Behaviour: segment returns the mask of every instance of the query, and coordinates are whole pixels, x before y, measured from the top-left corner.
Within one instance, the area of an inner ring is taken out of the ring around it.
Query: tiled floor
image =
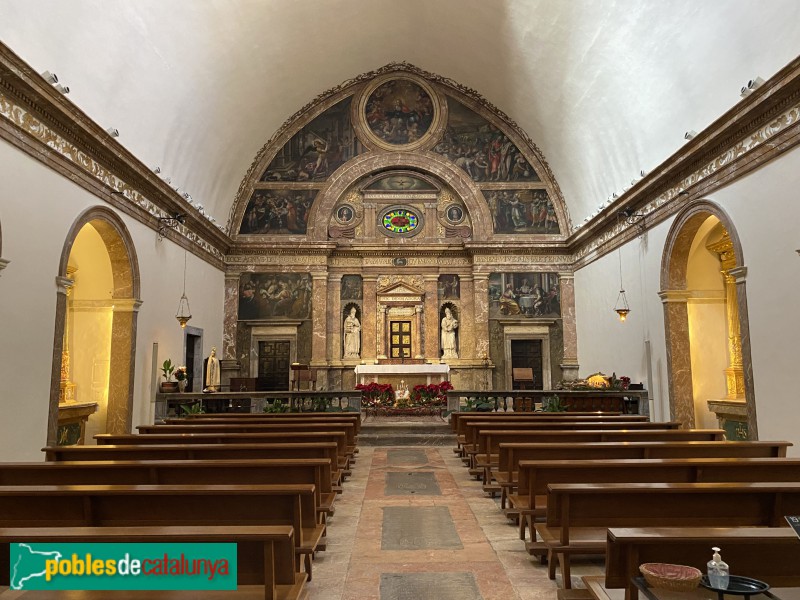
[[[476,586],[482,600],[538,599],[555,600],[557,585],[547,577],[547,569],[526,553],[515,526],[507,522],[495,501],[484,495],[479,482],[472,480],[450,447],[413,448],[424,453],[427,463],[420,464],[419,454],[409,453],[410,448],[361,447],[353,472],[336,504],[336,513],[329,523],[327,551],[318,554],[314,562],[314,580],[308,584],[309,600],[417,600],[455,598],[471,600]],[[447,511],[420,511],[420,519],[439,518],[441,523],[426,521],[429,525],[407,536],[394,537],[387,544],[383,534],[385,517],[388,528],[396,533],[398,523],[387,520],[408,518],[409,511],[383,511],[387,507],[439,507]],[[433,473],[442,495],[408,493],[409,489],[397,490],[386,482],[388,472]],[[437,547],[433,540],[435,529],[448,530],[454,526],[461,544]],[[575,567],[574,580],[583,574],[599,574],[603,571],[595,564]],[[421,573],[449,575],[432,580],[429,576],[401,577]],[[391,462],[386,456],[392,450]]]

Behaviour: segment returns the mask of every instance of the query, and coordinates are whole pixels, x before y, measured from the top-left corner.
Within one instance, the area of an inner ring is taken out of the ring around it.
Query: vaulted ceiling
[[[516,121],[537,143],[559,182],[573,221],[578,225],[614,192],[621,192],[641,170],[649,171],[684,144],[684,131],[702,129],[740,100],[739,89],[756,75],[766,79],[800,53],[800,2],[793,0],[341,0],[282,1],[274,0],[74,0],[4,0],[0,9],[0,39],[37,70],[54,72],[71,90],[69,98],[102,126],[120,130],[119,141],[149,166],[156,167],[224,224],[240,183],[257,152],[287,118],[321,92],[359,74],[394,61],[406,61],[474,89]]]

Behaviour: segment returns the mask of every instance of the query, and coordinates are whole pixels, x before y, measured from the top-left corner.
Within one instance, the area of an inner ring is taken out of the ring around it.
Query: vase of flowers
[[[181,393],[185,392],[188,385],[189,377],[188,370],[186,366],[178,366],[174,372],[174,376],[177,381],[179,390]]]

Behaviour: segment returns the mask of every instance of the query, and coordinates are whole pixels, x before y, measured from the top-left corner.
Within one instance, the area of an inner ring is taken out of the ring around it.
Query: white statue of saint
[[[212,347],[210,355],[207,360],[206,375],[204,392],[216,392],[220,384],[220,366],[219,361],[216,357],[216,348]]]
[[[360,337],[361,325],[356,316],[357,311],[356,307],[352,307],[349,314],[344,321],[344,358],[360,358],[360,348],[361,344]]]
[[[458,354],[456,346],[456,330],[458,327],[458,322],[453,315],[450,308],[446,306],[444,316],[441,322],[441,345],[443,353],[442,358],[458,358]]]

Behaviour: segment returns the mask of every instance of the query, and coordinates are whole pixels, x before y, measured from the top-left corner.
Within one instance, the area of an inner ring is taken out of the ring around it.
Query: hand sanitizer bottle
[[[723,561],[719,553],[721,548],[713,547],[712,549],[714,552],[712,559],[707,564],[707,572],[709,583],[713,588],[720,589],[727,589],[729,584],[729,565]]]

